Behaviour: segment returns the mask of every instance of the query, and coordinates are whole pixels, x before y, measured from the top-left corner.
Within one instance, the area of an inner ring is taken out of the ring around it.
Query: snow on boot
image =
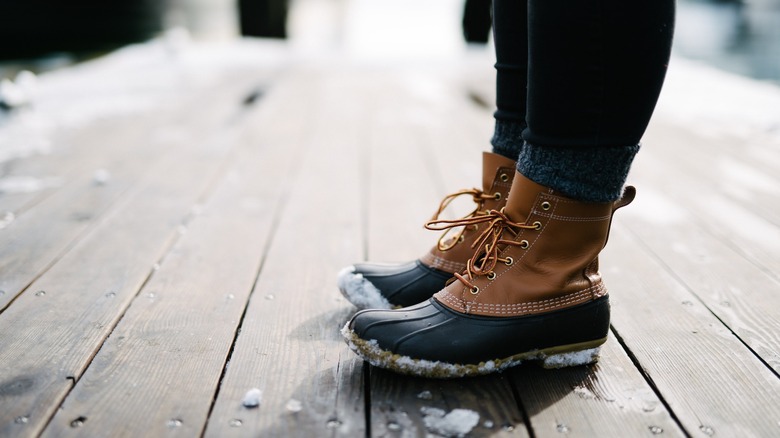
[[[486,216],[490,210],[502,208],[506,203],[506,199],[515,171],[515,161],[497,154],[483,152],[483,189],[462,190],[445,197],[431,220],[426,224],[426,228],[437,230],[446,229],[439,224],[445,223],[447,229],[459,228],[451,237],[446,231],[434,247],[420,259],[411,262],[399,264],[359,263],[343,269],[338,275],[338,286],[342,294],[359,309],[374,308],[386,309],[412,305],[427,300],[435,293],[442,289],[455,273],[463,271],[466,267],[466,262],[474,252],[473,243],[488,224],[482,222],[467,226],[457,226],[450,227],[447,223],[456,221],[440,221],[439,216],[455,198],[465,195],[472,197],[476,207],[464,219]]]
[[[614,211],[630,203],[636,194],[633,187],[626,188],[621,199],[612,203],[586,203],[567,198],[516,173],[506,206],[503,210],[460,220],[457,225],[486,224],[475,241],[477,249],[468,261],[464,271],[455,275],[457,279],[425,302],[399,310],[365,310],[357,313],[342,330],[350,348],[373,365],[406,374],[444,378],[486,374],[503,370],[527,360],[541,360],[544,366],[554,368],[592,363],[597,360],[600,345],[606,341],[609,328],[610,309],[607,292],[598,269],[598,255],[605,245]],[[455,220],[447,224],[455,227]]]

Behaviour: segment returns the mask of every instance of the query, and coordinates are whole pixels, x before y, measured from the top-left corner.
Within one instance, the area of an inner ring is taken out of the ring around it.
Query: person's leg
[[[674,20],[674,0],[642,0],[627,2],[617,0],[573,1],[563,0],[533,1],[529,2],[529,90],[527,98],[528,125],[523,134],[527,144],[519,158],[518,171],[536,182],[583,201],[612,201],[619,197],[629,168],[657,101],[665,75],[670,54]]]
[[[437,377],[451,377],[495,372],[528,359],[542,359],[550,368],[595,362],[600,345],[606,340],[609,326],[609,299],[598,269],[598,255],[605,244],[614,211],[633,201],[634,188],[623,189],[623,183],[658,96],[668,60],[673,24],[674,0],[641,0],[627,4],[619,0],[531,0],[529,10],[529,83],[525,140],[505,209],[445,226],[489,224],[474,244],[476,250],[463,273],[426,303],[395,311],[370,310],[357,313],[342,331],[352,349],[372,364],[404,373]],[[495,0],[499,12],[501,3],[516,0]]]
[[[513,160],[517,160],[523,145],[522,133],[526,128],[526,107],[528,84],[528,4],[527,0],[503,1],[493,1],[493,22],[496,63],[496,110],[494,114],[495,122],[494,134],[491,140],[493,153],[500,154]]]

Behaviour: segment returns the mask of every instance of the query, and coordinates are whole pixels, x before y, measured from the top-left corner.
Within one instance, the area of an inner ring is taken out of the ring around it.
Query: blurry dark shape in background
[[[163,29],[163,19],[166,2],[158,0],[0,0],[0,59],[29,58],[56,52],[95,52],[111,50],[131,42],[142,41],[155,35]]]
[[[241,34],[245,36],[259,37],[286,38],[287,34],[286,24],[289,6],[288,0],[238,0]]]
[[[175,7],[199,10],[201,14],[210,14],[208,5],[225,4],[238,10],[241,34],[246,36],[286,38],[288,9],[295,4],[292,0],[0,0],[0,60],[43,59],[52,54],[67,54],[68,59],[80,59],[109,51],[130,43],[145,41],[157,35],[170,25],[165,16]],[[780,0],[679,0],[674,47],[675,54],[686,58],[698,60],[722,69],[757,79],[780,82]],[[463,0],[462,31],[466,42],[483,44],[489,40],[491,24],[491,0]],[[370,2],[380,2],[393,0],[366,0]]]
[[[492,24],[492,0],[465,0],[462,24],[463,35],[465,40],[470,43],[480,44],[484,44],[488,42]]]
[[[0,59],[15,59],[32,58],[60,52],[83,54],[106,52],[130,43],[145,41],[159,34],[166,28],[166,14],[175,0],[0,0]],[[288,6],[288,0],[237,0],[242,34],[248,36],[285,38]]]

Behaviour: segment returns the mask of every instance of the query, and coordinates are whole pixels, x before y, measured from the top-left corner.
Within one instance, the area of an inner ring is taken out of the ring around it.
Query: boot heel
[[[553,369],[592,364],[598,361],[600,351],[600,347],[593,348],[577,351],[554,354],[548,355],[542,359],[542,367],[549,369]]]

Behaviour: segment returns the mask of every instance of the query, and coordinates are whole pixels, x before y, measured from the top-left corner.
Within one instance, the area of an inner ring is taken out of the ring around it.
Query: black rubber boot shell
[[[447,281],[451,278],[452,274],[427,266],[417,260],[412,262],[401,264],[360,263],[343,270],[339,273],[338,283],[341,293],[352,303],[361,309],[374,308],[387,309],[395,307],[405,307],[420,303],[432,297],[435,293],[444,288]]]
[[[395,310],[366,310],[357,313],[342,331],[351,349],[374,365],[401,373],[430,377],[456,377],[496,372],[517,364],[524,360],[538,359],[545,361],[544,366],[554,368],[595,362],[598,356],[598,346],[605,342],[609,328],[610,309],[608,295],[581,305],[542,314],[517,317],[486,317],[458,313],[438,303],[434,298],[412,307]]]

